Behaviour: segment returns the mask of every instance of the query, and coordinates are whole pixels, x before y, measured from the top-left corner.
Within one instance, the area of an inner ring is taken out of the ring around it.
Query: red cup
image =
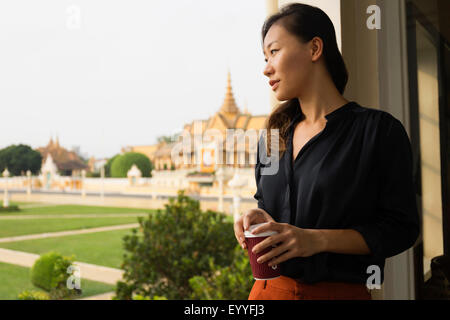
[[[252,252],[252,248],[259,243],[265,239],[270,236],[279,233],[275,231],[269,231],[258,234],[252,234],[251,232],[258,227],[267,223],[262,223],[250,226],[248,231],[245,231],[245,239],[248,251],[248,255],[250,260],[253,276],[255,280],[269,280],[274,279],[280,277],[280,266],[276,265],[269,267],[268,265],[269,261],[262,263],[258,263],[257,259],[262,256],[269,252],[273,248],[269,247],[255,254]],[[272,247],[276,247],[274,244]]]

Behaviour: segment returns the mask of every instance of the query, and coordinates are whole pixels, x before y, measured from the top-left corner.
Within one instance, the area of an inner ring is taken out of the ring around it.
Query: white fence
[[[169,170],[165,171],[152,171],[153,178],[137,178],[132,186],[130,179],[126,178],[90,178],[72,177],[56,176],[52,178],[52,183],[50,188],[44,188],[44,176],[32,176],[31,179],[32,190],[78,191],[93,192],[107,192],[130,194],[130,193],[143,194],[147,193],[152,194],[176,194],[178,190],[182,189],[186,190],[190,188],[190,178],[185,176],[194,170]],[[223,191],[224,195],[233,195],[233,189],[228,186],[228,182],[236,172],[245,183],[239,193],[244,197],[252,198],[256,190],[254,171],[252,168],[225,168],[224,172]],[[19,189],[26,190],[29,184],[27,176],[5,178],[0,176],[0,189],[5,189],[7,180],[8,189]],[[212,177],[209,181],[213,182],[211,186],[202,186],[196,190],[198,195],[211,196],[217,196],[220,192],[216,177]]]

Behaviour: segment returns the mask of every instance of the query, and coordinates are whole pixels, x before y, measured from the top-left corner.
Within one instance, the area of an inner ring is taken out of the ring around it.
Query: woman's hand
[[[267,238],[253,247],[253,252],[256,253],[263,251],[266,247],[276,246],[269,252],[259,258],[257,262],[262,263],[269,261],[269,266],[276,265],[295,257],[308,257],[321,252],[324,251],[326,244],[320,230],[308,229],[303,229],[284,223],[277,223],[273,221],[257,228],[251,233],[255,234],[270,231],[277,231],[278,233]]]
[[[249,210],[240,217],[234,224],[234,228],[235,236],[238,242],[239,242],[243,249],[246,249],[246,245],[245,240],[244,231],[247,231],[249,229],[250,225],[268,222],[273,221],[274,223],[274,219],[264,210],[259,208]]]

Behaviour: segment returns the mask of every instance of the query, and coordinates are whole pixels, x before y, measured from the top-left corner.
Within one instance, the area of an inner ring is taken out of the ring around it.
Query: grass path
[[[123,213],[121,214],[71,214],[57,215],[53,214],[45,215],[14,215],[0,216],[0,220],[18,220],[39,219],[60,219],[83,218],[106,218],[129,217],[145,217],[149,214],[143,213],[139,214],[131,213]]]
[[[6,220],[0,220],[0,238],[39,234],[53,232],[69,231],[94,228],[101,227],[137,223],[139,219],[135,216],[129,217],[117,217],[95,218],[68,218],[64,219],[58,218],[36,219]]]
[[[34,206],[36,205],[28,206],[23,204],[19,204],[20,211],[13,212],[9,212],[1,213],[0,216],[23,215],[47,215],[51,214],[56,215],[79,214],[108,214],[121,213],[119,214],[128,213],[137,213],[141,214],[145,213],[156,212],[153,209],[137,208],[107,207],[101,206],[71,205],[57,205],[45,204]]]
[[[107,231],[127,229],[136,228],[140,227],[138,223],[132,223],[134,224],[117,225],[105,227],[84,229],[80,230],[74,230],[58,232],[47,233],[30,235],[18,236],[14,237],[0,238],[0,243],[4,243],[22,241],[26,240],[41,239],[61,237],[73,235],[82,234],[101,232]]]

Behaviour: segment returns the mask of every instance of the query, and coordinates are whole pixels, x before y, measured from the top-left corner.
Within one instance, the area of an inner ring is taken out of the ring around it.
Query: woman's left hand
[[[253,234],[269,231],[277,231],[278,233],[265,239],[253,247],[253,253],[257,253],[263,251],[266,247],[276,246],[269,252],[259,258],[257,262],[262,263],[269,261],[269,266],[276,265],[295,257],[308,257],[321,252],[324,251],[324,241],[319,230],[313,229],[302,229],[286,223],[270,222],[253,230]]]

